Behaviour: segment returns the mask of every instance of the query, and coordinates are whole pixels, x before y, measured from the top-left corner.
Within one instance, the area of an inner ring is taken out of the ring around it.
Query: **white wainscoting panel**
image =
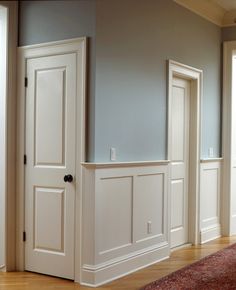
[[[232,190],[231,199],[230,205],[231,205],[231,223],[230,231],[231,229],[231,234],[236,234],[236,160],[234,160],[232,161],[231,178],[231,186]]]
[[[96,215],[97,227],[99,231],[97,239],[98,241],[98,246],[99,256],[128,246],[132,244],[132,212],[133,190],[133,176],[125,176],[127,177],[100,178],[99,182],[98,195],[96,200],[97,210]]]
[[[164,215],[166,211],[165,204],[166,206],[165,193],[165,182],[164,173],[155,173],[157,174],[150,173],[152,174],[138,175],[135,180],[134,212],[134,239],[136,243],[138,243],[152,239],[156,238],[157,242],[162,242],[166,240],[164,225],[165,219]]]
[[[205,160],[201,164],[200,171],[200,240],[202,244],[208,241],[212,240],[221,236],[220,213],[221,189],[221,161],[219,160],[217,161]]]
[[[81,284],[93,286],[97,286],[147,266],[168,257],[169,253],[168,216],[167,210],[168,206],[168,161],[163,162],[153,162],[142,164],[131,164],[127,163],[123,164],[84,164],[84,169],[83,180],[84,184],[83,201],[83,230],[82,234],[83,238],[82,251],[82,279]]]

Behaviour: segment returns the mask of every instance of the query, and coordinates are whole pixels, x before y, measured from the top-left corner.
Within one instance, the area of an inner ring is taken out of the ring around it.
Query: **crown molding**
[[[227,13],[227,11],[215,2],[212,0],[174,0],[176,3],[188,9],[204,18],[213,23],[221,27],[224,26],[224,18]],[[231,20],[232,22],[232,18],[231,16]],[[227,17],[227,21],[229,21],[228,19]],[[229,25],[230,24],[226,25],[229,26]]]

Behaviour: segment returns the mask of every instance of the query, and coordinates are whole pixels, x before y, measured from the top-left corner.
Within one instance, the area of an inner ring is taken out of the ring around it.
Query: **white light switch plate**
[[[214,155],[213,147],[210,147],[208,150],[209,157],[212,158]]]
[[[110,160],[112,161],[116,161],[116,148],[110,148]]]

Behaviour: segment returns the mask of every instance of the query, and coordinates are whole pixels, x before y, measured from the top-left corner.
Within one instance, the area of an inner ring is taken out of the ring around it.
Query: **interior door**
[[[34,58],[27,61],[27,71],[28,85],[26,91],[26,149],[27,163],[25,169],[25,229],[26,233],[25,252],[25,266],[26,270],[67,278],[74,279],[74,230],[75,208],[75,184],[73,179],[75,175],[75,160],[76,132],[75,124],[76,116],[76,53]]]
[[[172,136],[171,149],[171,248],[176,247],[184,244],[188,242],[188,206],[189,162],[189,128],[190,96],[190,82],[186,80],[178,78],[174,78],[172,88],[172,101],[171,132]]]

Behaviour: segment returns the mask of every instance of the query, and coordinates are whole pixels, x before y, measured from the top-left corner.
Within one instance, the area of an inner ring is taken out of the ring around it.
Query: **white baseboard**
[[[6,272],[6,267],[4,266],[0,266],[0,272]]]
[[[236,215],[232,215],[231,217],[230,228],[230,236],[233,235],[235,235],[236,233]]]
[[[79,283],[82,285],[92,287],[97,287],[124,276],[141,269],[161,261],[168,258],[170,251],[169,246],[170,245],[166,244],[162,247],[158,246],[157,248],[151,247],[145,252],[139,253],[135,253],[128,258],[120,259],[120,261],[112,262],[108,262],[102,265],[92,266],[88,265],[84,265],[82,269],[82,281]]]
[[[217,225],[207,228],[201,230],[200,235],[200,240],[201,244],[203,244],[210,241],[218,238],[221,237],[221,228],[220,224],[217,224]]]

